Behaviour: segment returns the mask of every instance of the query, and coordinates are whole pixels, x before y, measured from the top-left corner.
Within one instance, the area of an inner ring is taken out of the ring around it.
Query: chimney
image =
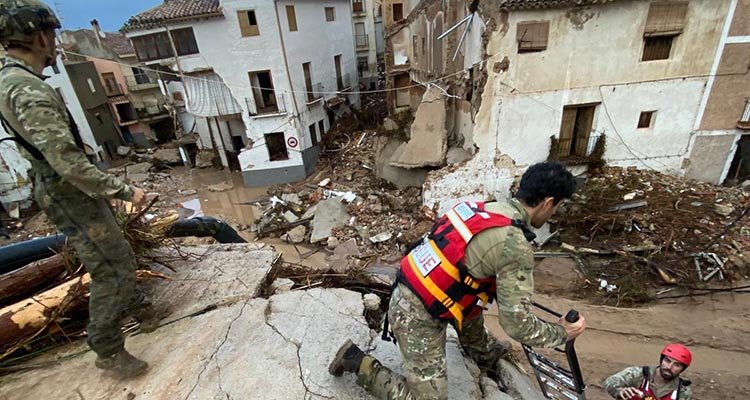
[[[96,39],[100,49],[103,49],[104,47],[102,43],[102,32],[99,25],[98,20],[94,19],[89,23],[91,23],[95,36]]]

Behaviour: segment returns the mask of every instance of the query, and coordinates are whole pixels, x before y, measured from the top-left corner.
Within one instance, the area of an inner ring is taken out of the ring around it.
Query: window
[[[669,59],[674,38],[674,36],[655,36],[653,37],[648,37],[644,38],[644,47],[642,61],[664,60]]]
[[[596,105],[577,105],[564,107],[559,139],[559,143],[558,158],[565,158],[573,156],[586,157],[588,154],[588,149]]]
[[[142,68],[135,67],[131,67],[132,70],[135,82],[138,84],[146,84],[151,83],[151,80],[144,70],[143,72]]]
[[[314,123],[310,125],[309,124],[309,129],[311,140],[313,146],[317,145],[319,141],[318,138],[316,131],[316,124]]]
[[[244,11],[238,11],[238,18],[242,37],[259,36],[259,30],[255,12],[254,10],[248,10]]]
[[[357,61],[358,65],[358,67],[359,77],[362,78],[369,70],[369,62],[368,57],[358,57]]]
[[[548,44],[549,30],[549,21],[544,21],[542,22],[522,22],[517,25],[517,33],[518,53],[535,52],[546,50]]]
[[[674,40],[684,29],[688,6],[687,2],[664,2],[651,4],[649,10],[644,30],[644,45],[642,61],[648,61],[669,59]]]
[[[297,25],[296,15],[295,8],[293,5],[287,5],[286,8],[286,13],[288,22],[289,30],[289,31],[293,32],[298,30]]]
[[[96,90],[93,80],[91,78],[87,78],[87,82],[90,89],[93,94],[94,92],[95,94]]]
[[[318,126],[321,138],[325,132],[324,120],[320,120],[318,123]]]
[[[253,92],[253,96],[255,107],[254,113],[251,108],[251,115],[259,115],[264,114],[277,113],[281,111],[279,100],[276,95],[270,70],[264,71],[249,72],[249,77]]]
[[[275,161],[288,160],[289,158],[288,151],[285,140],[283,132],[277,132],[275,133],[265,134],[264,138],[269,155],[269,161]]]
[[[335,21],[335,8],[333,7],[325,7],[325,17],[327,22],[330,22]]]
[[[394,77],[394,83],[397,90],[396,93],[396,107],[402,107],[410,105],[410,93],[409,88],[411,81],[409,74],[402,74]]]
[[[360,22],[354,24],[355,32],[355,43],[357,48],[363,48],[368,47],[368,36],[365,31],[365,24]]]
[[[314,102],[317,98],[314,92],[313,84],[312,81],[311,64],[312,63],[308,62],[303,64],[303,70],[307,95],[308,102]]]
[[[102,80],[104,83],[105,90],[108,96],[116,96],[124,94],[120,88],[120,86],[115,79],[114,73],[102,73]]]
[[[403,4],[401,3],[393,3],[392,6],[392,14],[393,22],[396,22],[400,21],[404,19],[403,10]]]
[[[169,58],[175,57],[166,31],[152,34],[142,36],[134,37],[131,40],[136,52],[137,58],[143,62]]]
[[[335,55],[334,58],[335,69],[337,84],[337,88],[339,91],[344,90],[345,86],[345,83],[342,76],[341,59],[341,55]]]
[[[363,13],[364,11],[364,0],[353,0],[352,5],[353,8],[352,9],[354,13]]]
[[[193,27],[188,28],[178,29],[171,32],[172,38],[178,55],[182,56],[200,53],[199,52],[197,44],[193,31]]]
[[[653,127],[654,117],[656,112],[654,111],[645,111],[640,113],[639,119],[637,127],[639,129],[645,128],[649,128]]]

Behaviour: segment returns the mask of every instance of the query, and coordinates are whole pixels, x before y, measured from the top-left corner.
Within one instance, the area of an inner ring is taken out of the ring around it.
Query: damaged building
[[[379,74],[383,64],[384,51],[382,7],[382,0],[352,0],[352,16],[357,62],[357,70],[361,89],[373,90],[377,88]]]
[[[197,149],[215,149],[224,165],[241,169],[247,186],[264,186],[295,181],[304,178],[312,171],[321,150],[321,139],[336,119],[351,106],[358,107],[359,97],[352,88],[357,86],[357,67],[352,20],[352,5],[349,0],[309,1],[168,0],[156,7],[131,17],[122,29],[131,40],[139,60],[154,69],[161,69],[171,100],[184,105],[180,118],[185,134],[181,141],[189,146],[191,137]]]
[[[390,167],[409,172],[452,166],[430,172],[424,187],[425,204],[445,207],[457,197],[486,197],[506,194],[516,176],[530,164],[550,159],[566,163],[577,172],[583,172],[590,163],[605,161],[608,165],[644,168],[714,183],[747,178],[748,118],[750,38],[750,4],[735,0],[708,1],[556,0],[385,0],[384,5],[386,79],[389,109],[394,118],[404,111],[415,114],[409,141],[391,146],[395,151],[380,156]],[[419,157],[410,156],[419,147]],[[431,138],[422,137],[427,130]]]

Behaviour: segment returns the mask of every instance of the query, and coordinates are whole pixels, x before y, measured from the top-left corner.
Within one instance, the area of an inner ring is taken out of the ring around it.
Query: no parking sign
[[[298,146],[298,139],[294,137],[291,137],[287,139],[287,145],[292,148],[294,148]]]

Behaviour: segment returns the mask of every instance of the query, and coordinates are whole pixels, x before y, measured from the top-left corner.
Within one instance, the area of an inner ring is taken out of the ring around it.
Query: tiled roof
[[[580,6],[601,4],[615,1],[617,0],[503,0],[501,3],[501,8],[509,10],[526,10],[539,9],[558,8]]]
[[[106,47],[113,51],[118,56],[133,54],[136,53],[130,41],[124,34],[120,33],[116,33],[106,32],[103,40]]]
[[[190,19],[202,17],[221,16],[222,14],[219,0],[165,0],[162,4],[158,6],[131,17],[121,29],[122,32],[153,28],[164,22],[170,21]]]

